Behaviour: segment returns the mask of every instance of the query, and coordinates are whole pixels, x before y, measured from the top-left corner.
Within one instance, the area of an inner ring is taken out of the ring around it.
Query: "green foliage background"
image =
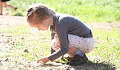
[[[13,12],[9,15],[24,16],[25,16],[26,10],[30,4],[31,5],[37,3],[41,3],[45,4],[50,8],[51,8],[55,11],[61,13],[69,14],[77,17],[83,21],[84,22],[89,23],[96,22],[94,23],[99,22],[109,22],[107,23],[115,22],[119,22],[120,20],[120,0],[12,0],[10,1],[9,2],[9,3],[17,7],[18,7],[18,8],[17,12]]]

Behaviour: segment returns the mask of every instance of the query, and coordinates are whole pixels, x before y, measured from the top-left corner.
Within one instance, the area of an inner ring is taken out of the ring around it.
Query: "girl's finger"
[[[42,61],[41,60],[37,60],[37,63],[42,63]]]

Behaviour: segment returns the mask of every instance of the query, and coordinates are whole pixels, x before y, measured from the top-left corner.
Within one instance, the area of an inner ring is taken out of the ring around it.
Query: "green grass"
[[[9,26],[5,28],[2,28],[0,31],[1,34],[0,35],[1,40],[0,41],[0,57],[2,61],[3,65],[0,65],[0,68],[3,69],[7,68],[8,69],[12,68],[13,69],[17,68],[20,69],[20,68],[27,69],[29,68],[28,62],[33,62],[42,57],[50,55],[50,38],[49,36],[50,32],[48,31],[35,31],[37,30],[32,31],[32,29],[29,29],[28,26],[24,25],[26,26],[17,26],[11,27]]]
[[[82,20],[82,21],[86,23],[101,22],[105,22],[109,23],[116,22],[120,22],[120,1],[118,0],[101,0],[103,1],[99,0],[21,0],[17,1],[15,0],[11,0],[9,3],[19,8],[18,9],[16,12],[14,11],[9,14],[10,15],[21,16],[25,16],[26,10],[28,7],[29,6],[36,3],[42,3],[48,5],[48,7],[53,9],[55,11],[61,13],[69,14],[77,17]]]
[[[1,46],[0,46],[2,51],[0,51],[0,52],[4,54],[5,55],[0,55],[0,58],[6,58],[10,61],[6,62],[6,64],[2,65],[2,69],[4,67],[10,68],[14,68],[13,69],[17,67],[17,68],[21,68],[21,66],[25,69],[30,68],[25,66],[29,66],[29,65],[26,64],[26,65],[24,63],[32,62],[38,59],[43,57],[51,55],[50,54],[50,31],[39,31],[35,29],[29,29],[29,27],[25,25],[24,26],[22,25],[23,26],[19,26],[9,27],[11,26],[5,27],[8,29],[4,29],[6,28],[0,30],[1,34],[1,38],[5,37],[6,38],[2,40],[8,40],[6,41],[2,41]],[[84,66],[86,67],[92,67],[96,69],[94,70],[101,70],[102,66],[104,70],[110,70],[114,68],[119,69],[120,55],[120,32],[114,27],[110,30],[104,31],[100,29],[96,30],[92,30],[96,43],[94,50],[90,53],[87,54],[88,57],[91,62],[88,62],[88,64]],[[53,68],[55,67],[53,66],[52,66]],[[13,40],[10,40],[11,39]],[[16,63],[18,64],[15,64]]]
[[[117,29],[113,28],[112,31],[107,31],[99,30],[95,30],[94,29],[93,34],[95,38],[96,44],[94,50],[92,52],[93,55],[97,55],[102,59],[97,61],[100,62],[111,63],[117,67],[119,67],[120,59],[119,55],[120,57],[120,33]],[[91,55],[90,57],[92,57]]]
[[[5,28],[0,28],[0,52],[0,58],[5,58],[6,61],[2,61],[6,64],[0,65],[0,68],[9,68],[16,69],[14,68],[23,69],[29,69],[29,62],[32,62],[42,57],[51,55],[50,54],[50,31],[39,31],[31,29],[27,26],[25,25],[21,25],[23,26],[8,26]],[[17,16],[25,16],[26,10],[30,4],[31,5],[37,3],[42,3],[47,5],[51,8],[57,12],[62,13],[69,14],[77,17],[82,21],[86,23],[119,23],[120,21],[120,1],[118,0],[74,0],[20,0],[18,1],[14,0],[7,2],[19,8],[17,9],[19,10],[15,11],[8,9],[12,12],[8,14],[12,16],[14,15]],[[86,55],[89,57],[90,62],[86,65],[83,67],[89,67],[94,69],[95,67],[95,70],[111,70],[115,67],[116,69],[120,69],[120,45],[120,33],[118,29],[111,25],[112,26],[112,30],[106,30],[98,29],[94,30],[94,28],[92,29],[94,37],[96,42],[94,50]],[[55,66],[51,67],[54,68],[54,67]],[[1,63],[1,59],[0,60]]]

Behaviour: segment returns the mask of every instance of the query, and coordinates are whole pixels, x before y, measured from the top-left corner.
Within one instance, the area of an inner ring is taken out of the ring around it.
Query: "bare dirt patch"
[[[100,29],[104,31],[108,31],[113,29],[113,27],[119,30],[120,30],[120,23],[92,23],[88,24],[85,24],[89,26],[88,27],[92,28],[94,30],[99,30]]]
[[[26,25],[27,21],[26,23],[25,17],[22,17],[18,16],[20,17],[16,16],[0,16],[0,27],[8,26],[19,25]],[[97,30],[95,29],[99,30],[97,29],[106,30],[112,30],[112,27],[114,27],[118,29],[119,31],[120,29],[120,23],[91,23],[89,24],[85,24],[89,27],[94,29],[92,30]],[[9,23],[8,24],[8,22],[9,22]]]
[[[25,22],[25,17],[21,17],[13,16],[0,16],[0,26],[3,27],[7,26],[20,25],[24,24],[25,26],[26,20]]]

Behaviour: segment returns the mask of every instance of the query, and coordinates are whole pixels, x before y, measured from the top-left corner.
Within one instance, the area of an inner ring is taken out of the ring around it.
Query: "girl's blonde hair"
[[[37,3],[39,4],[34,4],[29,7],[27,11],[26,18],[27,18],[27,22],[31,22],[29,23],[34,22],[38,22],[36,24],[39,22],[42,22],[40,21],[45,20],[43,19],[47,16],[52,16],[56,13],[54,11],[50,9],[46,6],[43,4]],[[34,23],[34,24],[35,24],[36,23]]]

